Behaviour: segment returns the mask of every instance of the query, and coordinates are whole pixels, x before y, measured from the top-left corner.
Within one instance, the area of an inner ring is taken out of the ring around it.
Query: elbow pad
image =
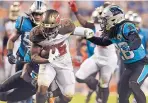
[[[92,29],[81,27],[76,27],[73,33],[73,35],[84,37],[86,37],[88,39],[93,37],[94,35],[94,31]]]

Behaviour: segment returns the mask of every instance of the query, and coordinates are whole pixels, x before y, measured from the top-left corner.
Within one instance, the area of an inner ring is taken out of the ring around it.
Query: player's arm
[[[42,64],[49,63],[49,60],[45,58],[43,58],[40,56],[42,49],[42,47],[34,43],[32,43],[31,50],[31,61],[34,62],[38,64]]]
[[[129,23],[131,24],[125,24],[124,27],[123,31],[123,35],[125,38],[125,40],[126,38],[129,44],[129,48],[126,48],[130,51],[135,50],[139,48],[141,44],[141,40],[139,36],[138,32],[135,26],[136,25]]]
[[[13,50],[15,41],[19,38],[20,34],[19,36],[19,32],[15,31],[18,33],[16,33],[9,37],[11,38],[8,39],[7,46],[7,52],[8,60],[10,64],[15,64],[16,60],[14,56],[13,55]]]
[[[78,12],[78,9],[76,3],[74,1],[70,1],[69,4],[69,5],[71,9],[74,13],[79,22],[83,27],[88,28],[94,29],[95,28],[94,23],[87,22],[87,20],[85,20],[83,16]]]
[[[111,40],[106,37],[95,37],[94,34],[95,34],[93,30],[88,28],[80,27],[76,27],[73,33],[73,35],[84,37],[91,42],[97,45],[102,46],[107,46],[111,44],[112,44]]]
[[[36,31],[38,31],[38,27],[37,29],[36,27],[32,29],[30,33],[30,37],[29,38],[32,43],[31,46],[31,58],[32,62],[34,62],[38,64],[43,64],[53,62],[51,61],[55,58],[50,57],[49,59],[49,57],[45,58],[42,56],[40,55],[42,55],[43,47],[38,44],[40,41],[41,43],[41,34],[40,34]],[[49,49],[47,52],[49,53]],[[49,56],[49,55],[50,54],[46,55]]]

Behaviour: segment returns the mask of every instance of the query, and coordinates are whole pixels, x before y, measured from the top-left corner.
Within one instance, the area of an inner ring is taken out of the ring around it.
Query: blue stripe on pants
[[[139,83],[147,76],[148,72],[148,65],[144,65],[144,67],[138,79],[137,78],[137,83]]]

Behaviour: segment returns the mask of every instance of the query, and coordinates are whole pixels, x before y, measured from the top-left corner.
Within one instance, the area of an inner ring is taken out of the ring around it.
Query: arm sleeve
[[[100,46],[107,46],[111,44],[112,44],[111,40],[107,39],[109,38],[103,37],[97,37],[93,36],[92,38],[86,39],[93,43]]]
[[[130,23],[126,24],[125,23],[123,30],[123,35],[125,38],[126,40],[127,38],[127,43],[128,41],[130,51],[135,50],[139,48],[141,44],[141,40],[138,34],[138,32],[134,24]]]

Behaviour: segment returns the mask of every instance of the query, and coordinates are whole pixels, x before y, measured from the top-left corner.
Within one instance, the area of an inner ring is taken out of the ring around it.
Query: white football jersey
[[[12,21],[10,20],[6,22],[5,25],[5,30],[10,32],[10,35],[14,35],[16,33],[15,26],[15,21]],[[21,41],[20,36],[15,42],[14,47],[13,54],[16,55],[16,53],[20,45]]]
[[[55,65],[62,68],[65,67],[67,67],[67,69],[72,66],[72,62],[70,53],[69,48],[69,44],[68,39],[70,35],[68,34],[64,35],[58,34],[55,38],[49,39],[51,40],[46,39],[38,44],[44,47],[49,46],[49,48],[51,48],[49,55],[49,57],[52,56],[56,57],[56,58],[51,64]]]
[[[11,21],[7,21],[5,24],[5,29],[6,31],[10,31],[10,34],[14,34],[15,32],[15,22]]]

